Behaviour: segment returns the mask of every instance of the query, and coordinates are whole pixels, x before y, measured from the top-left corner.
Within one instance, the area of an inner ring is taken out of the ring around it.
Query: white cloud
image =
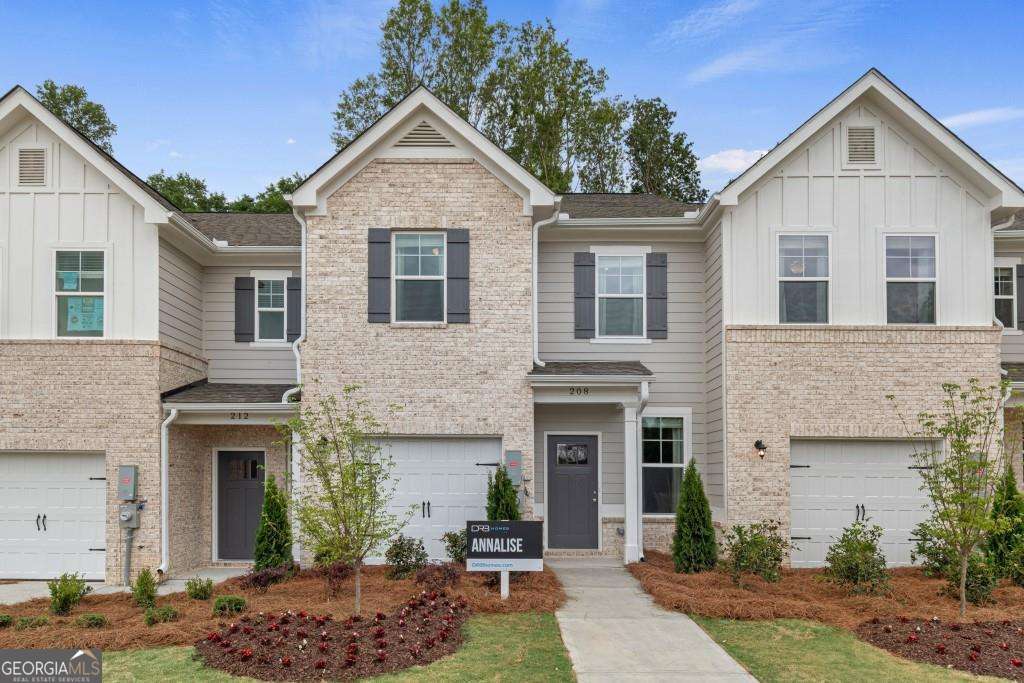
[[[662,38],[673,40],[706,39],[712,38],[743,16],[754,10],[762,4],[762,0],[721,0],[695,9],[687,15],[670,23]]]
[[[744,171],[764,155],[768,150],[726,149],[699,159],[698,166],[703,171],[718,171],[736,174]]]
[[[1024,118],[1024,109],[1012,107],[997,107],[970,111],[952,115],[941,120],[943,124],[950,128],[965,129],[973,127],[1005,122]]]
[[[702,83],[740,72],[751,71],[767,71],[776,66],[780,61],[785,59],[787,41],[780,40],[747,47],[725,54],[691,71],[687,76],[688,81],[695,84]]]
[[[292,145],[296,144],[296,140],[294,138],[290,137],[286,140],[286,145]]]
[[[171,150],[168,155],[168,156],[173,159],[177,159],[184,158],[182,154],[175,150]]]
[[[172,143],[172,141],[167,139],[154,139],[146,142],[145,144],[146,150],[150,152],[155,151],[160,148],[170,146]]]

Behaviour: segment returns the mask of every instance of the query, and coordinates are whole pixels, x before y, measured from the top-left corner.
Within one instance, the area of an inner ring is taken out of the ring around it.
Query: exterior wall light
[[[765,456],[768,448],[766,444],[760,439],[755,441],[754,447],[757,451],[760,458],[763,459]]]

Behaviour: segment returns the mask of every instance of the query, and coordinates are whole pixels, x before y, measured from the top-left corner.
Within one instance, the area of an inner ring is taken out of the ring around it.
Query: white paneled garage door
[[[41,579],[56,577],[65,572],[75,572],[93,580],[103,580],[105,567],[105,524],[106,486],[103,455],[74,453],[0,453],[0,579],[22,578]]]
[[[385,448],[395,462],[394,475],[398,480],[396,494],[392,500],[395,513],[405,515],[412,508],[413,514],[403,532],[407,536],[421,538],[431,559],[447,559],[441,537],[447,531],[465,528],[466,521],[472,519],[486,519],[487,474],[494,471],[494,467],[476,463],[498,463],[501,452],[500,439],[476,438],[393,438]]]
[[[791,444],[791,535],[799,550],[792,554],[793,567],[815,567],[823,565],[829,547],[845,528],[861,516],[884,529],[881,547],[891,565],[909,565],[914,527],[928,516],[926,494],[920,489],[922,481],[912,456],[914,449],[910,443],[898,441],[817,441],[793,440]],[[857,506],[864,506],[862,515]]]

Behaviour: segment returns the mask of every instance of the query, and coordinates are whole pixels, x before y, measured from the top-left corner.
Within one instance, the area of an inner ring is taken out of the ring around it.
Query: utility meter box
[[[137,500],[137,466],[133,465],[123,465],[118,467],[117,496],[118,500]]]
[[[140,524],[139,513],[139,505],[135,503],[119,504],[119,509],[118,520],[120,528],[131,529],[139,528]]]
[[[505,453],[505,466],[510,479],[513,485],[518,486],[522,483],[522,452],[517,450],[507,450]]]

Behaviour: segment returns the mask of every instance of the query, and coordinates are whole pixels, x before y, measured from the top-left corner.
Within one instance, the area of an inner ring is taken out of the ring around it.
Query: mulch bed
[[[303,611],[242,616],[237,622],[220,624],[220,628],[196,643],[197,656],[207,665],[235,675],[268,680],[341,680],[377,675],[431,662],[454,652],[462,643],[461,627],[469,611],[465,597],[454,598],[442,590],[421,592],[410,597],[405,604],[387,615],[379,611],[372,619],[351,616],[341,621]]]
[[[67,618],[48,615],[49,601],[43,598],[13,605],[0,605],[0,613],[14,617],[47,615],[50,624],[20,631],[13,628],[0,629],[0,648],[74,648],[85,647],[119,650],[192,644],[218,628],[223,619],[212,614],[213,601],[195,601],[180,593],[158,597],[157,606],[171,605],[180,613],[177,621],[147,627],[143,621],[143,610],[135,606],[127,593],[105,595],[87,595]],[[354,577],[346,578],[336,596],[328,595],[324,579],[313,570],[304,570],[292,579],[272,586],[264,593],[243,587],[239,578],[215,585],[214,597],[227,594],[244,596],[248,604],[245,614],[253,616],[261,612],[279,614],[288,610],[304,610],[310,614],[346,616],[354,610]],[[454,598],[464,597],[473,613],[503,613],[537,611],[552,612],[565,601],[565,593],[552,571],[525,574],[513,584],[511,597],[501,602],[497,585],[489,585],[487,575],[459,570],[459,583],[447,589]],[[410,595],[419,593],[423,588],[412,579],[390,580],[385,577],[386,567],[374,566],[362,570],[362,609],[365,616],[380,611],[388,614],[399,608]],[[74,625],[75,618],[84,613],[100,613],[109,620],[105,628],[86,629]]]
[[[944,622],[940,620],[874,619],[859,626],[855,631],[862,639],[899,656],[918,661],[964,670],[974,674],[995,676],[1024,681],[1024,620],[974,623]]]

